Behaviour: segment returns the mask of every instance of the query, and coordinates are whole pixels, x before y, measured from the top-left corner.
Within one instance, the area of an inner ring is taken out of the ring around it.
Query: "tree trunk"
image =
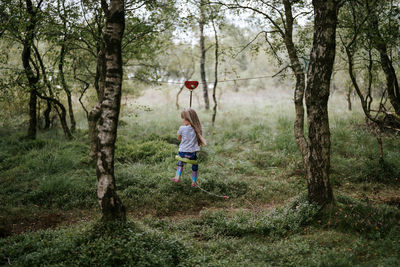
[[[380,56],[380,61],[382,69],[385,73],[386,83],[388,95],[390,102],[394,109],[396,114],[400,116],[400,91],[396,73],[391,60],[388,54],[386,42],[385,41],[380,33],[377,14],[376,13],[375,7],[369,7],[367,6],[370,12],[369,21],[370,29],[373,29],[370,33],[370,38],[372,42],[375,49],[379,52]]]
[[[179,96],[183,90],[185,86],[183,85],[182,85],[179,90],[176,96],[176,107],[179,111],[180,106],[179,105]]]
[[[70,91],[66,82],[63,68],[64,64],[64,60],[66,52],[66,46],[65,42],[66,42],[65,36],[64,36],[62,45],[61,46],[60,56],[59,65],[58,65],[61,84],[63,89],[66,92],[67,98],[69,115],[70,119],[71,126],[70,128],[71,132],[74,132],[76,128],[76,122],[74,116],[72,101],[71,91]]]
[[[97,191],[99,203],[102,211],[102,220],[106,222],[116,220],[120,220],[124,221],[126,219],[125,208],[116,193],[116,186],[114,172],[114,161],[115,143],[117,136],[117,132],[118,120],[120,109],[122,80],[123,76],[121,44],[125,25],[124,0],[111,0],[109,7],[106,0],[102,0],[101,3],[103,10],[106,15],[106,24],[104,36],[106,65],[106,84],[104,90],[104,97],[101,106],[101,115],[98,128],[99,147],[97,165],[98,190]]]
[[[305,97],[307,110],[307,118],[309,130],[308,137],[309,138],[308,147],[307,164],[308,198],[311,203],[315,203],[321,206],[329,205],[333,203],[333,194],[329,179],[330,163],[330,135],[328,111],[328,104],[330,84],[335,55],[337,17],[339,9],[338,1],[334,0],[313,0],[314,12],[314,28],[313,45],[310,57],[310,63],[307,75],[307,85],[305,93]]]
[[[52,101],[61,109],[61,113],[59,114],[60,120],[64,133],[68,139],[72,139],[72,134],[68,126],[66,118],[67,114],[65,107],[57,100],[55,99]]]
[[[100,106],[104,96],[104,91],[106,75],[106,63],[104,43],[103,45],[99,40],[97,44],[97,65],[94,86],[96,90],[98,101],[97,103],[89,113],[88,122],[88,130],[90,143],[89,162],[95,162],[98,150],[98,131],[97,127],[101,112]],[[98,33],[97,35],[98,39],[102,38],[102,26],[100,22],[97,26],[98,26]]]
[[[50,101],[46,101],[47,103],[47,107],[45,111],[44,112],[45,125],[44,128],[46,130],[50,128],[51,121],[50,119],[51,107],[52,109],[51,103]]]
[[[100,103],[97,103],[93,109],[89,112],[88,121],[88,134],[90,142],[89,162],[94,162],[96,159],[96,157],[98,149],[98,135],[97,124],[101,114]]]
[[[214,105],[213,109],[212,122],[212,126],[214,126],[217,112],[217,106],[216,91],[218,80],[218,74],[219,54],[219,46],[217,30],[215,26],[214,17],[212,23],[213,26],[215,42],[215,59],[214,76],[215,76],[213,88],[213,96],[212,94]]]
[[[200,3],[200,18],[199,22],[200,34],[200,50],[201,54],[200,63],[200,69],[201,79],[203,86],[203,95],[205,103],[205,109],[208,110],[210,109],[209,99],[208,92],[208,86],[206,78],[205,67],[205,63],[206,53],[204,41],[204,26],[205,22],[204,7],[205,4],[203,0],[201,0]]]
[[[384,161],[383,145],[382,138],[382,124],[375,123],[375,132],[377,140],[378,145],[379,157],[380,160],[379,160],[382,164]]]
[[[36,22],[36,11],[33,6],[31,0],[26,0],[26,5],[28,16],[25,38],[23,41],[22,61],[24,69],[29,85],[30,89],[29,112],[29,124],[27,137],[31,139],[35,139],[37,130],[37,120],[36,116],[37,114],[36,109],[37,97],[36,93],[37,89],[37,83],[39,78],[39,74],[35,75],[32,69],[30,64],[31,56],[31,49],[34,38]]]
[[[291,1],[287,0],[283,0],[285,11],[286,22],[285,27],[284,40],[291,64],[291,68],[295,75],[296,81],[294,93],[294,97],[295,109],[296,116],[294,124],[294,133],[296,141],[297,146],[300,151],[302,155],[304,167],[308,165],[307,164],[308,145],[304,135],[304,104],[303,104],[305,85],[305,71],[303,70],[299,60],[295,46],[293,42],[293,23],[294,21],[292,11],[291,9],[292,7]]]
[[[76,127],[76,122],[74,116],[72,101],[72,96],[67,84],[65,80],[64,69],[64,62],[65,56],[67,52],[67,43],[66,45],[67,37],[67,32],[68,28],[67,25],[67,21],[65,12],[65,1],[63,0],[61,3],[63,11],[63,13],[61,13],[60,5],[60,1],[58,1],[58,10],[61,21],[62,19],[63,25],[63,35],[61,45],[59,64],[58,66],[59,70],[59,75],[62,87],[65,92],[66,92],[68,105],[68,111],[70,119],[71,126],[70,129],[72,133],[75,131]]]
[[[67,123],[66,118],[66,110],[64,106],[61,102],[56,99],[53,93],[52,86],[47,78],[47,72],[42,59],[40,53],[38,49],[35,45],[31,45],[34,49],[35,53],[41,69],[42,70],[43,80],[47,87],[49,91],[50,97],[42,95],[37,92],[36,92],[39,97],[46,100],[54,103],[55,107],[60,119],[60,122],[62,126],[64,133],[68,139],[72,139],[72,135]],[[57,108],[58,106],[61,110],[61,113]]]
[[[36,137],[37,128],[36,109],[36,103],[37,101],[36,90],[30,90],[29,110],[29,124],[28,133],[27,137],[31,139],[35,139]]]
[[[98,53],[97,63],[97,67],[95,79],[95,86],[98,98],[98,102],[89,113],[88,122],[90,145],[89,161],[91,162],[94,160],[98,150],[98,131],[97,127],[100,117],[101,111],[100,107],[103,100],[105,83],[106,75],[106,63],[104,47],[101,47]]]
[[[46,100],[47,101],[52,102],[55,104],[55,108],[59,116],[60,120],[64,133],[68,139],[72,139],[73,136],[72,135],[68,127],[66,119],[66,110],[64,106],[58,100],[54,98],[42,95],[37,92],[36,91],[36,95],[42,99]],[[57,109],[60,108],[61,110],[61,112]]]
[[[347,104],[348,110],[349,111],[353,110],[352,109],[351,94],[352,92],[351,91],[353,90],[349,89],[346,95],[346,99],[348,106]]]

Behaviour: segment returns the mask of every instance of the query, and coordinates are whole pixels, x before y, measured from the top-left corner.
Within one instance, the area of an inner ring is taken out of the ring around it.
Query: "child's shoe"
[[[173,182],[178,183],[180,182],[179,178],[175,177],[171,179]]]
[[[196,182],[192,182],[191,186],[194,188],[198,187],[198,183]]]

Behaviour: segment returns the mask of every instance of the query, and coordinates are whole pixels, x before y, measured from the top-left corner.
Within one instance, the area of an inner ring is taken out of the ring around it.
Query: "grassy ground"
[[[87,134],[83,129],[76,133],[74,141],[65,141],[60,131],[41,132],[36,141],[24,140],[22,131],[13,129],[0,129],[0,196],[2,203],[0,210],[0,264],[25,265],[117,265],[192,265],[311,266],[400,266],[400,175],[399,138],[388,135],[384,137],[385,164],[379,163],[376,140],[363,125],[362,116],[357,112],[340,111],[337,102],[330,112],[330,124],[332,135],[331,177],[337,205],[329,211],[320,212],[306,201],[306,185],[300,156],[293,137],[293,107],[290,101],[262,101],[258,98],[244,100],[239,97],[237,104],[222,103],[223,110],[218,114],[216,127],[209,125],[211,113],[199,112],[208,144],[200,153],[199,183],[203,188],[214,193],[229,196],[228,200],[212,196],[190,186],[190,169],[186,166],[182,183],[174,184],[169,179],[174,176],[176,165],[174,157],[177,150],[176,132],[180,124],[179,112],[164,105],[158,106],[144,100],[138,104],[124,106],[118,136],[116,159],[116,178],[120,197],[127,208],[129,224],[105,227],[97,223],[99,212],[96,201],[96,170],[86,162],[88,149]]]

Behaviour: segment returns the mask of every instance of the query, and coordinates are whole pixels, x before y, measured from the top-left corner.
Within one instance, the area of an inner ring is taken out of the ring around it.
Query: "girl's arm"
[[[181,135],[178,135],[177,138],[179,141],[183,138],[182,137]]]

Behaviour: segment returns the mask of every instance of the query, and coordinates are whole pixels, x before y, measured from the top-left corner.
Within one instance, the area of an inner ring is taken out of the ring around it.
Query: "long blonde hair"
[[[188,121],[195,131],[197,138],[197,139],[199,146],[205,146],[206,144],[206,140],[203,138],[202,133],[202,127],[199,119],[194,109],[188,108],[186,109],[184,109],[181,113],[181,118],[186,120],[187,121]]]

